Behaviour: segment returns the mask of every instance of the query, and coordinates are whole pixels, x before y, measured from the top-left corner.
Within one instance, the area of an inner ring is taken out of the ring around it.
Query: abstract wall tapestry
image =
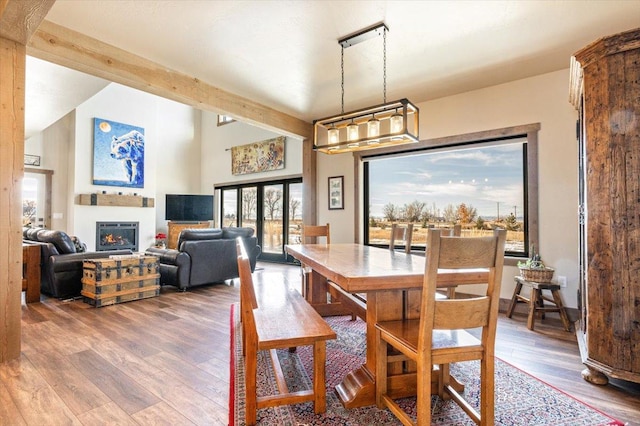
[[[238,175],[247,174],[275,170],[284,168],[285,152],[285,136],[274,138],[241,146],[231,147],[232,159],[232,175]]]
[[[102,119],[95,117],[94,122],[94,148],[93,171],[93,184],[102,185],[140,188],[144,188],[144,155],[145,141],[143,128]]]

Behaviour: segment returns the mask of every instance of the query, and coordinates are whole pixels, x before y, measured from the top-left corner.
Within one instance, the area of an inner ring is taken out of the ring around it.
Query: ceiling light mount
[[[388,27],[383,23],[379,23],[372,26],[354,33],[353,33],[338,40],[338,42],[341,46],[344,49],[375,37],[381,36],[384,32],[388,31]]]
[[[314,132],[313,141],[315,150],[330,154],[354,151],[418,142],[419,109],[406,98],[391,102],[386,101],[386,33],[388,29],[384,23],[379,23],[338,40],[341,47],[341,114],[314,121]],[[359,43],[381,35],[383,36],[383,104],[344,113],[344,49]]]

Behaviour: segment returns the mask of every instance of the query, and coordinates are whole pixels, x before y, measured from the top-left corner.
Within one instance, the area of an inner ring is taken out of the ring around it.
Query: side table
[[[527,326],[530,330],[534,330],[534,322],[536,313],[541,311],[543,319],[545,312],[559,312],[565,331],[570,331],[570,323],[560,295],[560,285],[552,283],[543,283],[528,281],[520,276],[514,277],[516,285],[513,296],[506,314],[510,319],[517,303],[522,302],[528,303],[529,307]],[[531,294],[530,299],[520,295],[523,285],[531,288]],[[546,290],[551,292],[552,298],[545,296],[541,291]],[[545,301],[549,302],[553,305],[545,305]]]
[[[41,267],[40,263],[41,253],[40,245],[36,244],[23,244],[23,258],[22,291],[26,291],[25,299],[26,303],[40,302],[40,295]]]

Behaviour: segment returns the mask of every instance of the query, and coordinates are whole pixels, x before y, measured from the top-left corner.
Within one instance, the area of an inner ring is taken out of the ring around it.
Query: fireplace
[[[139,222],[96,222],[96,251],[103,251],[125,249],[130,249],[135,252],[138,251],[139,229],[138,228]]]

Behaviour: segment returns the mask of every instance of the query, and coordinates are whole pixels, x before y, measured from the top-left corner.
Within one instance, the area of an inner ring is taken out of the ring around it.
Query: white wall
[[[212,194],[211,188],[202,188],[200,182],[201,169],[200,116],[200,112],[186,105],[164,99],[158,97],[157,106],[157,113],[159,130],[158,139],[158,147],[154,180],[155,184],[156,226],[156,232],[168,233],[165,217],[165,194]]]
[[[562,291],[565,304],[570,307],[577,307],[576,293],[578,285],[578,235],[577,212],[578,197],[577,180],[577,145],[575,131],[577,113],[568,101],[568,69],[419,104],[420,114],[420,140],[541,122],[539,137],[539,206],[540,252],[544,261],[556,269],[556,274],[566,276],[569,284]],[[318,211],[319,223],[330,222],[339,226],[340,231],[336,233],[336,242],[350,241],[354,231],[354,213],[348,207],[353,205],[353,158],[352,154],[330,155],[318,154]],[[329,211],[327,207],[326,183],[327,176],[345,174],[345,203],[347,208],[343,211]],[[513,278],[518,272],[516,267],[505,267],[501,297],[510,299],[514,287]]]

